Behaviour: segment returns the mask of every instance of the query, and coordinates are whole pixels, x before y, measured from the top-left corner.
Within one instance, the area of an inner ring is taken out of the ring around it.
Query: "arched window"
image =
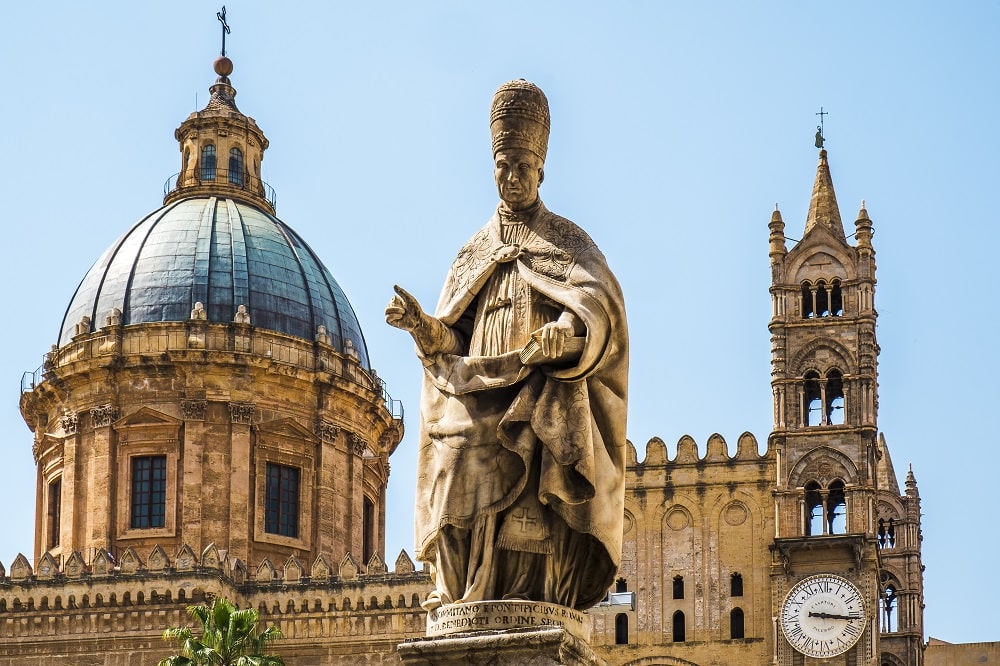
[[[673,642],[685,642],[686,638],[685,625],[685,617],[682,611],[678,610],[673,614],[672,621],[672,628]]]
[[[616,593],[624,593],[628,591],[627,586],[627,582],[625,578],[621,577],[616,580]]]
[[[827,284],[824,280],[818,280],[815,290],[815,315],[821,317],[826,317],[830,316],[830,293]]]
[[[826,388],[825,392],[826,408],[826,425],[843,425],[846,421],[846,413],[844,395],[843,378],[842,373],[836,369],[831,369],[827,374]]]
[[[201,153],[201,180],[214,180],[216,177],[216,147],[210,143],[203,146]]]
[[[675,575],[673,578],[672,590],[673,592],[673,599],[684,599],[684,581],[683,577],[679,575]]]
[[[816,426],[839,425],[846,423],[846,408],[843,375],[838,368],[828,370],[825,379],[821,379],[819,373],[814,370],[809,370],[804,376],[803,392],[804,406],[803,423],[807,426]]]
[[[229,182],[238,186],[242,187],[244,183],[244,163],[242,151],[236,147],[232,147],[229,153],[229,163],[228,178]]]
[[[820,279],[814,285],[807,281],[802,283],[801,288],[802,318],[807,319],[818,317],[843,316],[843,299],[840,279],[835,279],[830,282]]]
[[[742,609],[738,608],[731,609],[730,618],[730,639],[740,639],[744,638],[744,614]]]
[[[804,415],[804,421],[807,426],[815,426],[823,424],[823,411],[822,392],[820,386],[820,378],[818,373],[814,371],[808,371],[805,376],[804,390],[805,406],[806,412]]]
[[[827,534],[844,534],[847,530],[846,499],[845,492],[845,486],[843,482],[838,480],[831,483],[828,490],[827,505]]]
[[[878,548],[894,548],[896,543],[894,519],[890,518],[887,523],[884,519],[880,518],[878,522]]]
[[[628,616],[624,613],[618,613],[615,618],[615,644],[622,645],[628,644]]]
[[[806,536],[824,535],[824,512],[822,495],[820,491],[820,487],[818,483],[814,481],[808,483],[805,487],[805,508],[807,512],[806,531]]]
[[[840,281],[835,279],[832,284],[832,289],[830,299],[830,310],[832,316],[843,316],[843,299]]]
[[[804,282],[801,287],[802,311],[802,318],[806,319],[815,317],[815,305],[813,299],[813,291],[809,282]]]
[[[879,599],[880,623],[882,632],[894,632],[898,631],[898,618],[895,612],[896,606],[897,591],[895,585],[890,582],[884,589],[882,594]]]
[[[735,597],[743,597],[743,579],[741,573],[733,573],[731,576],[731,585],[730,596]]]

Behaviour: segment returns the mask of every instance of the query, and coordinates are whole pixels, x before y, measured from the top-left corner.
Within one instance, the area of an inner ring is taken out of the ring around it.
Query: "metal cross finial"
[[[226,20],[226,9],[224,5],[219,13],[217,11],[217,18],[220,22],[222,26],[222,48],[221,55],[224,56],[226,55],[225,39],[227,34],[231,32],[230,28]]]
[[[821,105],[821,111],[815,114],[820,116],[821,124],[817,129],[815,144],[817,148],[823,148],[823,144],[825,140],[824,129],[824,116],[829,114],[829,112],[825,112]]]

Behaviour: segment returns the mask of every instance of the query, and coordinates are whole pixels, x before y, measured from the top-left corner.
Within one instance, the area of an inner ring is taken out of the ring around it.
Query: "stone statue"
[[[520,79],[503,85],[493,97],[491,125],[496,181],[501,201],[490,221],[463,246],[449,271],[434,316],[424,313],[416,299],[400,287],[386,309],[386,322],[411,333],[423,368],[415,525],[417,558],[430,563],[435,587],[423,605],[428,612],[444,604],[520,598],[585,609],[603,599],[614,578],[620,559],[623,520],[628,339],[622,292],[604,257],[589,236],[574,223],[548,211],[538,197],[549,135],[549,104],[539,87]]]

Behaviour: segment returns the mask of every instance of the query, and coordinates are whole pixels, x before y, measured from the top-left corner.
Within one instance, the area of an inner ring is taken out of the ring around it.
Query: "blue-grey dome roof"
[[[122,324],[187,321],[196,302],[203,302],[209,322],[232,322],[239,305],[246,305],[253,325],[313,341],[319,325],[325,326],[337,351],[344,352],[344,340],[351,339],[363,367],[370,367],[364,338],[354,311],[339,285],[308,245],[284,222],[252,205],[232,199],[205,196],[176,201],[146,216],[109,247],[84,277],[66,311],[59,337],[60,347],[72,339],[75,324],[87,315],[98,329],[115,307],[122,311]]]

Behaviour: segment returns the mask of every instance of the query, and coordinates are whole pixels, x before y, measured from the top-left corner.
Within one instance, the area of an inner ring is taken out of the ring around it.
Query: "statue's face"
[[[495,156],[495,178],[500,198],[513,210],[519,210],[529,207],[535,203],[538,197],[538,189],[544,177],[542,160],[531,151],[523,149],[500,150]]]

